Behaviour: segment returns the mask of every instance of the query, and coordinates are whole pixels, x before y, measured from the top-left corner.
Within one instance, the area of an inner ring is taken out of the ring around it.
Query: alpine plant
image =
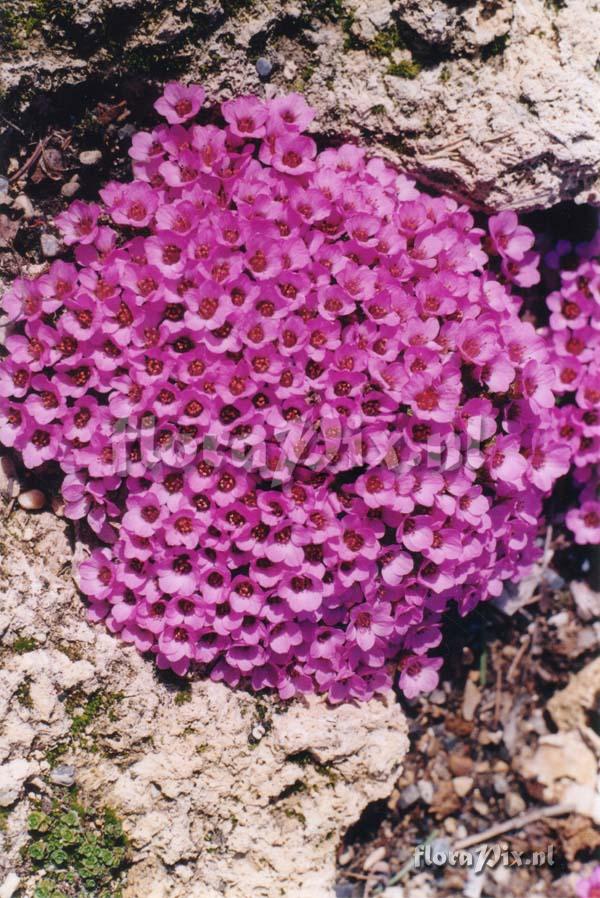
[[[196,119],[206,99],[201,86],[170,83],[154,106],[167,122],[132,138],[133,180],[106,184],[99,204],[76,201],[56,219],[69,253],[33,280],[17,279],[2,301],[10,329],[0,367],[0,441],[33,470],[51,461],[60,464],[66,516],[90,526],[97,545],[78,570],[90,617],[180,675],[194,668],[228,684],[275,689],[283,699],[318,690],[333,702],[366,698],[390,688],[397,670],[401,690],[409,698],[436,686],[441,659],[429,653],[441,643],[441,615],[454,602],[463,615],[525,574],[539,552],[536,544],[543,500],[574,462],[583,491],[580,505],[566,517],[578,543],[599,541],[600,520],[593,468],[600,456],[599,389],[600,268],[592,247],[558,247],[547,263],[555,278],[545,321],[536,322],[522,299],[541,281],[533,233],[504,211],[479,228],[467,207],[446,196],[430,196],[381,159],[354,145],[321,149],[306,132],[315,114],[299,93],[267,100],[243,95]],[[563,270],[561,252],[576,256],[575,265]]]

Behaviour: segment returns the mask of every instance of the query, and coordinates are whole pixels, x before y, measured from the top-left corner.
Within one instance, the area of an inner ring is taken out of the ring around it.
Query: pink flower
[[[87,204],[80,201],[74,201],[67,211],[60,214],[55,220],[67,245],[78,244],[88,245],[94,242],[98,234],[98,220],[101,208],[96,204]]]
[[[578,508],[571,509],[567,512],[566,519],[566,523],[570,530],[574,533],[575,541],[579,544],[589,544],[597,546],[600,542],[600,501],[591,500],[585,502]]]
[[[489,231],[495,248],[498,253],[508,259],[520,262],[532,247],[534,242],[534,235],[527,227],[519,225],[517,215],[512,211],[505,211],[491,217],[488,222]]]
[[[576,885],[576,893],[579,898],[599,898],[600,894],[600,865],[597,865],[592,871],[589,876],[580,878]]]
[[[205,91],[201,86],[193,84],[186,85],[176,82],[170,82],[165,87],[163,95],[155,102],[154,107],[159,114],[166,118],[170,125],[181,123],[195,116],[203,104],[205,97]]]
[[[242,96],[226,102],[222,106],[222,115],[227,122],[232,133],[241,138],[260,138],[264,136],[268,112],[264,102],[253,96]]]
[[[401,663],[401,671],[399,679],[400,687],[407,698],[411,699],[422,693],[428,693],[434,690],[438,684],[439,678],[437,671],[441,668],[443,662],[442,658],[431,658],[420,655],[413,655],[405,658]]]

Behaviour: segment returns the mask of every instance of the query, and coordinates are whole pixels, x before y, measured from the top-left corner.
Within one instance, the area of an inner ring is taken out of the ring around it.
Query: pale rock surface
[[[0,805],[9,806],[6,831],[0,831],[0,882],[14,872],[27,879],[18,854],[26,839],[27,795],[64,787],[49,785],[51,767],[44,755],[63,740],[68,747],[57,763],[74,765],[84,804],[97,809],[108,804],[119,813],[133,848],[133,863],[126,883],[125,898],[249,898],[332,898],[337,844],[344,831],[370,802],[390,795],[407,748],[406,721],[394,700],[332,708],[319,699],[285,705],[203,680],[193,682],[188,702],[176,702],[177,686],[157,676],[153,664],[97,626],[89,625],[71,577],[73,557],[65,524],[48,513],[32,516],[18,509],[0,523],[0,636]],[[71,734],[72,717],[99,691],[106,704],[79,738]],[[30,652],[10,651],[16,638],[26,636],[37,642]],[[26,544],[20,538],[25,527],[32,532]]]
[[[41,91],[56,95],[67,86],[97,87],[100,75],[113,82],[142,65],[142,80],[171,78],[177,71],[204,84],[211,99],[223,99],[237,93],[269,94],[290,89],[303,91],[319,111],[316,127],[321,134],[357,139],[438,189],[445,189],[481,208],[541,209],[565,199],[600,203],[600,7],[598,0],[474,0],[468,3],[430,0],[310,0],[186,3],[164,5],[136,0],[95,0],[73,5],[72,21],[51,20],[0,61],[0,111],[9,119],[34,108]],[[269,80],[261,80],[254,65],[259,55],[274,65]],[[409,77],[401,77],[391,63],[409,65]],[[85,44],[85,59],[76,49]]]

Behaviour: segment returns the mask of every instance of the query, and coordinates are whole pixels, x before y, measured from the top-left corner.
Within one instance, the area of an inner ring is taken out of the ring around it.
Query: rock
[[[452,753],[449,758],[448,766],[451,772],[454,776],[464,776],[470,773],[473,769],[473,760],[468,756],[456,753]]]
[[[338,865],[343,867],[348,865],[353,859],[355,854],[354,850],[352,846],[348,846],[338,857]]]
[[[11,871],[0,886],[0,898],[12,898],[19,886],[21,881],[19,876],[15,873]]]
[[[25,194],[20,194],[13,200],[13,208],[21,210],[25,219],[27,220],[33,218],[35,214],[35,210],[31,201]]]
[[[28,778],[34,775],[37,771],[37,765],[24,758],[19,758],[0,765],[0,807],[10,807],[19,797],[20,792]]]
[[[479,687],[471,679],[467,679],[463,696],[462,711],[463,718],[467,721],[472,721],[474,718],[475,712],[481,700],[481,693]]]
[[[405,892],[402,886],[390,886],[383,891],[381,898],[405,898]]]
[[[500,795],[503,795],[507,793],[509,786],[508,782],[505,776],[499,775],[493,776],[492,784],[495,792]]]
[[[506,814],[510,818],[516,816],[524,812],[526,808],[526,804],[521,795],[517,792],[509,792],[504,798]]]
[[[46,498],[43,492],[38,489],[32,489],[20,494],[18,500],[19,505],[24,509],[30,511],[42,509],[46,502]]]
[[[456,3],[433,0],[344,0],[344,14],[329,17],[326,4],[284,4],[271,0],[255,4],[234,4],[224,16],[215,3],[192,14],[202,20],[202,42],[190,24],[187,4],[174,5],[157,16],[154,5],[125,0],[130,28],[112,49],[103,38],[116,0],[94,0],[94,11],[78,6],[73,25],[78,31],[78,40],[66,40],[62,20],[45,22],[45,41],[34,34],[0,61],[0,82],[3,86],[0,112],[34,116],[41,96],[47,109],[55,96],[76,85],[78,98],[98,82],[98,74],[123,70],[123,60],[148,51],[160,62],[152,63],[152,77],[164,82],[175,75],[179,59],[186,58],[186,79],[203,81],[211,101],[265,89],[249,47],[268,45],[270,57],[286,61],[270,74],[269,89],[301,89],[318,109],[317,129],[365,142],[371,151],[378,151],[438,189],[446,189],[479,208],[545,208],[563,200],[599,203],[600,159],[600,73],[596,68],[600,9],[594,0],[571,0],[563,4],[534,0]],[[402,60],[407,77],[389,76],[390,64]],[[85,58],[75,48],[86,45]],[[0,119],[0,131],[10,127]],[[179,52],[170,52],[176,39]]]
[[[593,591],[586,582],[574,581],[570,583],[570,590],[576,605],[578,614],[582,620],[587,622],[600,617],[600,592]]]
[[[428,700],[432,703],[438,705],[443,705],[446,701],[446,694],[443,689],[438,688],[428,695]]]
[[[40,238],[40,242],[43,255],[48,258],[53,258],[60,252],[60,243],[56,236],[44,233]]]
[[[430,804],[433,800],[434,794],[434,787],[431,781],[426,780],[422,780],[418,782],[417,787],[421,798],[426,804]]]
[[[7,204],[10,202],[9,187],[9,182],[7,178],[0,176],[0,204]]]
[[[458,796],[462,798],[466,796],[471,790],[473,788],[474,782],[473,778],[468,776],[459,776],[452,779],[452,783],[454,790]]]
[[[256,71],[260,78],[268,78],[272,71],[273,67],[272,62],[264,57],[259,57],[256,62]]]
[[[185,898],[198,894],[205,898],[270,898],[278,894],[333,898],[336,850],[342,836],[369,803],[390,796],[408,746],[405,718],[394,699],[331,707],[318,697],[284,705],[206,680],[192,681],[189,702],[176,705],[171,686],[157,677],[154,665],[100,627],[89,624],[69,574],[61,573],[65,559],[72,561],[64,522],[43,511],[30,521],[37,538],[25,547],[0,518],[0,542],[10,563],[0,566],[0,631],[9,646],[20,632],[32,633],[39,648],[24,654],[5,654],[0,672],[0,757],[0,797],[10,804],[18,799],[26,779],[42,771],[33,755],[67,742],[68,765],[76,768],[81,803],[115,808],[132,844],[134,859],[123,897]],[[102,694],[108,706],[95,712],[81,741],[71,739],[72,714],[89,707],[89,697]],[[24,708],[16,698],[23,681],[31,683],[31,707]],[[13,870],[18,858],[18,839],[0,862]],[[257,743],[251,735],[259,724],[266,731]],[[58,761],[49,777],[51,781],[65,762]],[[19,803],[13,813],[26,815],[26,806]],[[31,881],[22,885],[25,894],[34,893]]]
[[[78,157],[81,164],[85,166],[92,166],[96,165],[101,162],[102,158],[102,152],[99,150],[88,150],[80,153]]]
[[[61,194],[63,197],[70,198],[76,194],[80,188],[80,184],[79,177],[75,174],[72,178],[61,187]]]
[[[411,784],[402,789],[400,794],[398,804],[400,809],[404,810],[410,807],[422,798],[419,788],[415,784]]]
[[[377,865],[381,861],[386,857],[386,850],[385,846],[380,846],[369,853],[363,864],[363,870],[367,872]]]
[[[75,782],[76,778],[76,768],[71,765],[62,764],[52,769],[49,776],[50,780],[53,784],[68,787],[72,786]]]

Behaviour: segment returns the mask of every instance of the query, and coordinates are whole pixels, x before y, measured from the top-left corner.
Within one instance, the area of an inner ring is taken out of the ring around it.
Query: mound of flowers
[[[410,697],[435,685],[441,660],[429,654],[440,642],[440,616],[455,601],[463,614],[522,576],[534,559],[542,501],[587,439],[582,478],[598,458],[598,266],[585,256],[551,299],[552,317],[547,333],[520,317],[522,299],[515,293],[540,281],[533,234],[510,212],[490,218],[485,232],[467,209],[448,197],[429,196],[403,175],[354,145],[322,149],[305,133],[315,114],[298,93],[265,101],[248,95],[222,103],[220,121],[204,104],[203,88],[170,83],[155,108],[168,122],[132,138],[133,181],[106,185],[101,204],[76,202],[57,219],[72,259],[53,262],[37,280],[17,280],[2,302],[12,324],[0,370],[0,442],[16,449],[29,469],[56,460],[64,472],[65,515],[88,522],[101,544],[80,567],[79,578],[92,618],[178,674],[197,669],[216,679],[277,690],[282,698],[318,690],[332,700],[365,699],[390,687],[397,668],[401,690]],[[586,495],[572,527],[594,533],[595,496]],[[577,381],[577,407],[556,407],[555,396],[574,388]]]

